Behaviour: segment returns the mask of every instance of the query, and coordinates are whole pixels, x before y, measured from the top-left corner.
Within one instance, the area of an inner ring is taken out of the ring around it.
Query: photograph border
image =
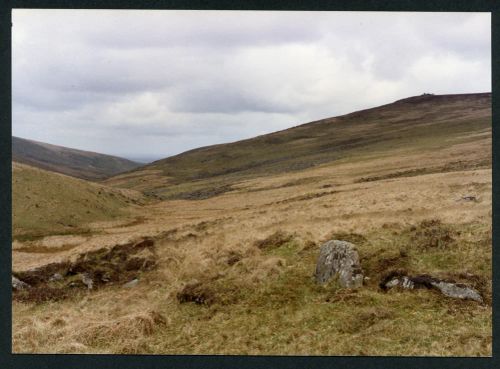
[[[0,260],[3,266],[0,270],[0,368],[7,368],[157,368],[161,367],[192,368],[320,368],[340,367],[345,368],[427,368],[489,368],[500,367],[499,342],[496,338],[499,330],[498,312],[500,288],[499,274],[500,266],[499,253],[494,246],[499,238],[499,223],[498,184],[500,179],[498,154],[499,130],[494,124],[500,116],[500,75],[500,1],[490,0],[464,0],[460,1],[446,0],[391,0],[315,1],[251,0],[247,1],[213,0],[160,0],[156,1],[84,0],[12,0],[0,4],[0,182],[1,186],[0,197]],[[11,253],[12,237],[12,204],[11,183],[12,166],[11,162],[12,108],[11,11],[16,8],[63,9],[153,9],[232,10],[273,10],[354,11],[491,12],[492,90],[492,206],[493,300],[492,305],[493,341],[492,346],[493,358],[445,357],[435,357],[315,356],[245,356],[213,355],[126,355],[94,354],[12,354],[12,296],[11,283],[12,257]]]

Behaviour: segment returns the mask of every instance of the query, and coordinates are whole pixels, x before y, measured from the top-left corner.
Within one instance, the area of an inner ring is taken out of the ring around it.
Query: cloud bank
[[[289,12],[84,10],[41,10],[15,9],[13,16],[13,135],[61,145],[148,161],[161,158],[197,147],[252,137],[311,121],[383,104],[402,98],[427,92],[436,94],[482,92],[491,91],[490,13]]]

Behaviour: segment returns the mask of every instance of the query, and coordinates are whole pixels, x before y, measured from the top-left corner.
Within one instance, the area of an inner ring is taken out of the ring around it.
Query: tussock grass
[[[180,353],[255,354],[393,355],[488,355],[491,350],[491,306],[446,298],[431,291],[381,292],[377,284],[382,274],[399,264],[416,271],[434,271],[442,250],[434,248],[426,250],[412,249],[403,257],[390,244],[403,244],[409,235],[393,231],[405,227],[379,228],[364,233],[366,240],[359,248],[366,275],[370,278],[360,290],[342,289],[333,282],[324,286],[316,285],[312,277],[319,245],[308,246],[307,235],[297,235],[276,247],[261,250],[252,242],[231,247],[230,251],[238,250],[241,259],[233,264],[223,263],[220,258],[225,251],[205,253],[215,245],[203,244],[199,250],[186,250],[174,240],[168,240],[160,249],[160,265],[170,259],[177,261],[147,274],[137,289],[128,291],[114,287],[88,295],[88,300],[79,304],[74,300],[38,305],[16,305],[17,315],[24,311],[30,314],[14,321],[22,327],[14,327],[16,351],[53,352]],[[467,231],[457,237],[457,254],[464,255],[464,251],[488,241],[487,228],[478,233],[476,224],[455,226],[476,231],[473,245]],[[455,261],[452,265],[440,266],[439,270],[455,270],[465,274],[471,271],[465,265],[481,256],[487,258],[488,250],[485,246],[482,253]],[[147,302],[163,320],[141,312]],[[76,318],[85,313],[97,322],[89,325]],[[481,284],[488,279],[490,270],[486,273],[476,272],[475,277]],[[38,319],[46,315],[52,323],[50,332]],[[39,346],[32,346],[23,339],[30,336]],[[53,344],[41,344],[42,337]],[[96,318],[104,315],[108,317],[101,322]],[[28,329],[22,319],[31,321]],[[387,263],[392,258],[404,261]],[[58,316],[48,313],[56,308]],[[491,293],[491,285],[482,293]],[[74,333],[69,336],[68,325]],[[336,344],[330,345],[333,336]]]
[[[266,176],[260,176],[258,166],[245,168],[246,177],[235,172],[206,178],[209,172],[188,171],[195,159],[211,160],[211,156],[202,150],[176,163],[188,172],[176,173],[176,168],[166,177],[161,169],[146,171],[146,179],[131,173],[123,175],[114,182],[132,180],[143,189],[158,185],[158,194],[168,196],[231,183],[232,190],[204,200],[172,200],[144,205],[135,216],[143,216],[140,224],[124,227],[122,223],[92,235],[67,252],[73,258],[83,250],[90,252],[120,237],[150,236],[155,238],[155,269],[142,272],[135,288],[110,285],[91,291],[83,290],[61,301],[13,302],[13,352],[185,354],[489,356],[492,352],[491,261],[491,169],[477,169],[491,157],[491,144],[489,115],[480,109],[457,118],[442,117],[430,107],[400,114],[405,108],[400,103],[397,108],[370,111],[362,125],[353,125],[353,116],[322,127],[317,135],[342,125],[343,145],[354,148],[359,142],[348,142],[345,134],[358,135],[371,131],[375,119],[393,127],[398,135],[387,140],[378,137],[352,155],[330,162],[319,162],[306,170],[278,171],[279,163],[267,162]],[[366,279],[363,288],[356,290],[343,289],[334,280],[321,287],[314,282],[313,274],[321,243],[332,238],[353,242],[357,247]],[[485,303],[452,299],[430,290],[382,292],[379,287],[380,280],[392,270],[403,270],[411,274],[427,274],[468,284],[478,289]],[[14,268],[27,268],[29,257],[54,259],[58,254],[41,254],[15,251],[22,245],[15,244]],[[296,135],[295,149],[315,138],[304,128],[278,135]],[[444,168],[448,166],[454,170],[406,176],[389,175],[421,168]],[[241,164],[246,154],[244,150],[224,159],[230,167]],[[456,199],[472,192],[480,201],[463,202]],[[215,162],[203,162],[206,171],[223,168]],[[356,183],[359,178],[388,175],[378,180]],[[425,123],[427,117],[435,122],[418,130],[415,122]],[[292,166],[305,159],[310,163],[321,157],[299,158],[299,154]],[[453,166],[459,161],[473,163],[467,167]],[[182,182],[191,175],[199,175],[197,180]],[[263,156],[275,154],[252,149]],[[458,106],[452,102],[447,114]]]
[[[255,242],[255,246],[259,248],[260,249],[268,249],[280,247],[282,245],[287,243],[293,239],[293,235],[287,234],[284,232],[280,230],[281,231],[277,231],[268,237],[262,240],[259,240]]]

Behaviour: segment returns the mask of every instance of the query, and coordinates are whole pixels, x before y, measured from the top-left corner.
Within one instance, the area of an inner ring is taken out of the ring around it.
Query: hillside
[[[30,240],[53,234],[79,234],[88,232],[86,224],[91,222],[114,219],[124,216],[128,213],[127,209],[133,204],[141,204],[142,196],[135,191],[114,189],[68,176],[13,162],[12,175],[12,200],[13,205],[12,214],[13,238],[19,240]]]
[[[40,142],[16,137],[12,137],[12,159],[15,161],[44,169],[69,175],[75,177],[90,180],[97,180],[106,178],[138,167],[140,164],[129,160],[113,156],[69,148]]]
[[[245,179],[300,170],[347,158],[388,155],[395,149],[408,148],[412,150],[439,148],[474,139],[474,134],[484,134],[491,130],[491,93],[476,94],[440,95],[425,95],[408,98],[375,108],[364,110],[341,116],[308,123],[285,130],[241,141],[199,148],[155,162],[127,173],[110,178],[105,182],[111,185],[145,191],[166,198],[184,198],[188,199],[205,198],[231,189],[232,185]]]
[[[170,199],[155,202],[130,189],[111,188],[14,163],[13,180],[15,240],[12,251],[12,274],[33,287],[13,292],[12,313],[13,353],[39,353],[261,355],[492,356],[492,151],[490,94],[442,96],[421,96],[239,142],[197,149],[109,179],[106,183],[142,190]],[[335,279],[322,286],[313,277],[322,244],[332,239],[354,242],[365,279],[359,289],[343,288]],[[381,288],[380,283],[395,272],[416,276],[426,275],[470,286],[482,296],[483,302],[453,298],[429,289]]]

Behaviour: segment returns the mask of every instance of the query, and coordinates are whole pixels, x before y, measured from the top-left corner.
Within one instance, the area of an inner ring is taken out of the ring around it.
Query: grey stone
[[[139,280],[139,279],[136,278],[128,282],[123,285],[124,288],[132,288],[136,286],[138,284]]]
[[[15,290],[22,290],[27,289],[31,287],[30,285],[20,280],[14,276],[12,276],[12,288]]]
[[[428,275],[408,276],[398,272],[392,272],[381,281],[380,286],[384,291],[396,287],[407,289],[421,289],[419,288],[435,289],[439,291],[444,295],[449,297],[461,299],[468,299],[480,302],[484,302],[481,296],[477,291],[470,287],[463,284],[444,281]]]
[[[362,286],[363,282],[363,276],[359,261],[359,257],[355,247],[352,243],[345,241],[335,240],[331,240],[321,245],[320,252],[317,262],[315,274],[316,283],[322,284],[326,283],[333,278],[338,277],[339,284],[343,287],[348,288],[358,288]]]
[[[441,291],[444,295],[454,298],[463,299],[468,299],[473,300],[479,302],[483,302],[483,300],[479,293],[475,290],[471,288],[466,286],[453,283],[446,282],[440,281],[442,282],[436,282],[432,283],[433,286]]]
[[[105,283],[109,283],[107,282],[111,281],[111,274],[109,272],[105,272],[101,278],[101,281]]]
[[[402,276],[398,278],[395,278],[387,282],[386,281],[385,287],[388,289],[398,286],[401,288],[408,289],[412,289],[417,288],[419,287],[415,287],[415,283],[408,277],[406,276]]]
[[[93,280],[89,274],[87,273],[83,273],[81,276],[81,278],[82,282],[86,285],[88,289],[93,289]]]
[[[50,277],[49,280],[50,281],[59,281],[63,279],[63,277],[60,273],[56,273]]]

